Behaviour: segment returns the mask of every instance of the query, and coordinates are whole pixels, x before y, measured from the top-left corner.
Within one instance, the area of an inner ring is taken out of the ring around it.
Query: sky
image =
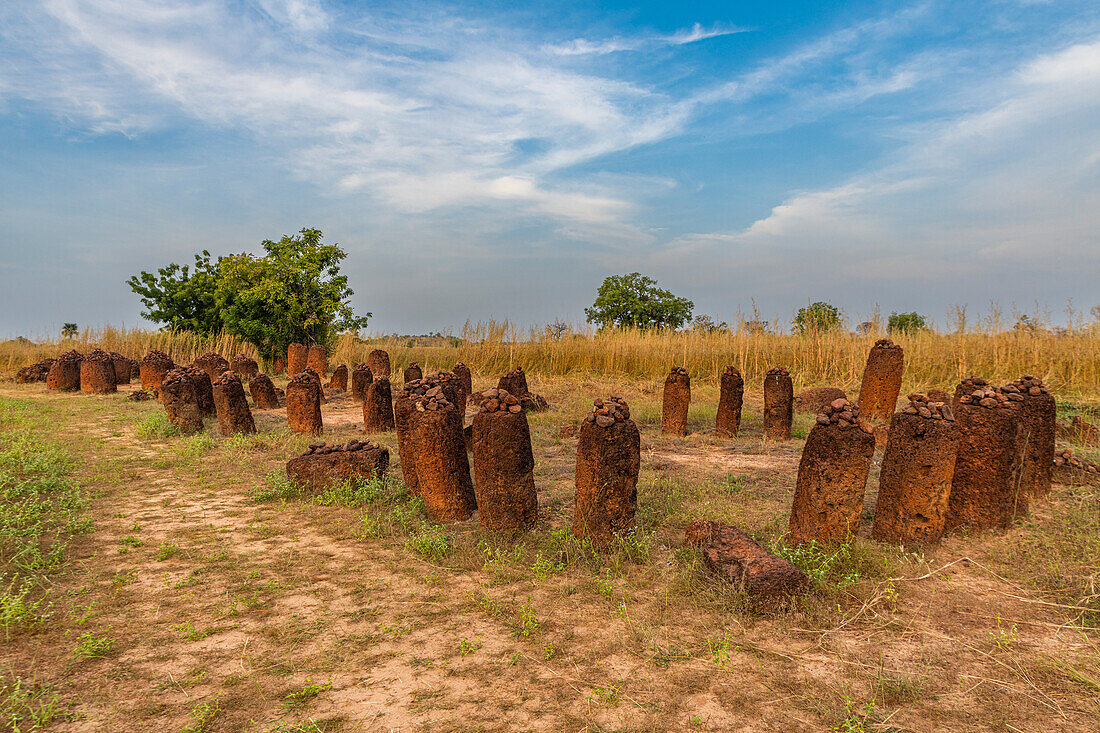
[[[879,311],[921,312],[943,326],[951,305],[1060,314],[1068,300],[1084,312],[1100,302],[1100,2],[999,0],[900,2],[525,3],[339,2],[335,0],[16,0],[0,4],[0,336],[55,334],[62,324],[142,326],[141,305],[126,278],[209,249],[214,255],[259,250],[260,242],[313,226],[344,248],[355,309],[373,313],[369,331],[414,334],[461,329],[464,321],[580,322],[605,276],[640,271],[719,321],[758,309],[762,318],[789,323],[793,310],[814,300],[831,301],[855,323]]]

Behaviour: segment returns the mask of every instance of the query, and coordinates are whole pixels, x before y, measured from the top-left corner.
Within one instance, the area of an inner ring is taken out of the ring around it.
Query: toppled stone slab
[[[389,450],[374,442],[353,440],[343,444],[330,445],[323,442],[315,442],[301,455],[290,460],[286,465],[286,472],[289,479],[298,483],[310,492],[317,492],[346,481],[362,481],[384,477],[389,465]]]
[[[56,359],[52,358],[48,358],[31,365],[19,369],[16,376],[16,383],[31,383],[46,382],[49,371]]]
[[[156,397],[149,392],[139,389],[129,394],[127,399],[131,401],[146,401],[154,399]]]

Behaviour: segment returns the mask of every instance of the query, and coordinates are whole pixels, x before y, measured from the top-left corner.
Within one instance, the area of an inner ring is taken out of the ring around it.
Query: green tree
[[[688,299],[675,296],[671,292],[657,288],[655,280],[636,272],[625,275],[607,276],[600,287],[593,306],[585,309],[587,321],[603,328],[611,327],[666,328],[676,329],[690,320],[694,304]]]
[[[78,323],[65,322],[61,331],[62,338],[72,338],[76,336],[78,332]]]
[[[890,334],[900,333],[905,334],[926,330],[928,326],[926,317],[916,312],[902,313],[892,312],[888,318],[887,329]]]
[[[799,309],[794,317],[793,324],[796,330],[803,335],[827,332],[836,328],[841,324],[840,310],[827,302],[818,301]]]
[[[145,310],[141,313],[147,320],[163,324],[169,329],[191,331],[207,337],[224,328],[215,300],[220,261],[211,263],[210,253],[204,249],[201,254],[196,254],[193,272],[188,265],[170,264],[158,270],[156,275],[144,271],[128,280],[131,290],[139,295]]]

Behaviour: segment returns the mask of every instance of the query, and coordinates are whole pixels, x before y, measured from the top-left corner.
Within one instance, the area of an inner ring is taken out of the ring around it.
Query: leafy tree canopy
[[[888,318],[887,329],[889,333],[913,333],[928,329],[927,318],[916,312],[902,313],[892,312]]]
[[[688,299],[675,296],[671,292],[657,288],[655,280],[636,272],[625,275],[607,276],[600,287],[593,306],[585,309],[587,321],[596,324],[601,328],[613,327],[664,328],[676,329],[691,319],[694,303]]]
[[[840,310],[827,302],[819,301],[810,304],[798,310],[793,320],[794,327],[801,334],[823,333],[838,328],[841,322]]]
[[[347,254],[336,245],[323,244],[321,230],[304,229],[298,235],[263,241],[264,256],[240,254],[224,256],[212,264],[208,251],[196,256],[195,271],[172,264],[160,269],[157,276],[145,272],[128,280],[132,289],[141,296],[146,309],[144,316],[169,328],[191,330],[208,336],[221,330],[251,342],[266,359],[284,354],[290,342],[331,346],[337,332],[365,328],[371,313],[356,317],[348,300],[352,294],[347,277],[340,274],[340,265]]]

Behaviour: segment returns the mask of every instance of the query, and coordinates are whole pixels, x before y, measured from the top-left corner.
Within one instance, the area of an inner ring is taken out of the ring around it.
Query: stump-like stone
[[[82,392],[100,394],[113,393],[117,391],[115,378],[114,361],[110,354],[100,349],[96,349],[83,357],[80,363],[80,387]]]
[[[417,414],[412,426],[412,434],[417,490],[422,498],[429,518],[436,522],[449,522],[465,520],[471,516],[477,506],[463,434],[462,419],[454,405],[449,403],[441,391],[430,396],[426,394],[417,397],[413,407]]]
[[[249,387],[255,409],[277,409],[280,405],[279,399],[274,384],[266,374],[259,373],[250,380]]]
[[[155,349],[149,351],[142,359],[139,365],[139,373],[142,390],[150,391],[158,388],[167,373],[176,367],[173,360],[163,352]]]
[[[117,352],[109,352],[112,360],[116,385],[129,385],[131,381],[131,377],[133,369],[133,360]]]
[[[285,374],[287,367],[286,360],[281,357],[275,357],[272,364],[272,373],[278,375]]]
[[[388,379],[391,375],[391,364],[389,354],[385,350],[379,349],[375,349],[368,354],[367,361],[367,365],[372,373],[374,380],[383,377]]]
[[[288,427],[293,432],[304,434],[321,435],[323,428],[321,409],[321,388],[317,375],[303,371],[292,377],[286,389],[286,403]]]
[[[795,565],[760,546],[741,530],[720,522],[709,520],[695,520],[688,525],[685,535],[686,543],[700,548],[705,566],[720,578],[744,589],[756,608],[762,611],[775,611],[786,605],[792,597],[809,590],[811,584],[808,576]]]
[[[307,354],[307,366],[311,367],[318,375],[322,378],[328,374],[328,365],[327,352],[324,346],[320,344],[314,344],[309,347]]]
[[[661,432],[668,434],[682,436],[687,434],[688,411],[690,400],[690,377],[686,368],[673,366],[664,383],[662,406],[662,417]]]
[[[81,365],[84,356],[73,349],[60,355],[51,366],[48,372],[46,380],[46,386],[48,390],[55,390],[65,392],[80,391]]]
[[[1022,409],[1026,443],[1021,482],[1022,491],[1028,495],[1029,503],[1046,500],[1051,492],[1056,426],[1056,400],[1048,392],[1041,379],[1030,375],[1025,375],[1002,389],[1007,393],[1016,392],[1023,396]]]
[[[373,374],[369,368],[365,363],[360,363],[353,370],[351,376],[351,395],[353,402],[363,402],[368,388],[374,379]]]
[[[308,365],[308,350],[305,345],[298,343],[292,343],[288,345],[287,354],[287,372],[290,377],[293,377],[305,370]]]
[[[952,399],[952,409],[956,409],[960,402],[962,396],[971,394],[976,390],[989,386],[988,380],[974,375],[963,379],[955,388]]]
[[[804,413],[815,415],[822,413],[835,399],[847,399],[847,395],[843,390],[833,387],[819,387],[802,391],[794,397],[793,408],[795,412]]]
[[[365,430],[367,434],[389,431],[395,428],[391,386],[388,377],[378,377],[368,386],[363,404],[363,410]]]
[[[254,359],[244,354],[237,353],[230,362],[230,369],[238,374],[243,381],[248,381],[255,377],[259,372],[259,365]]]
[[[737,368],[732,366],[726,366],[720,377],[720,394],[716,417],[716,436],[726,438],[736,438],[739,432],[743,402],[744,382],[742,376]]]
[[[212,416],[216,414],[216,408],[213,395],[212,381],[208,373],[203,369],[196,367],[184,367],[190,374],[193,382],[199,407],[204,416]]]
[[[213,382],[213,395],[216,408],[219,430],[222,435],[243,434],[251,434],[256,432],[254,420],[250,410],[244,388],[239,376],[235,372],[227,370]]]
[[[942,403],[954,407],[954,401],[951,395],[945,391],[937,388],[933,388],[928,390],[926,394],[928,401]]]
[[[859,529],[865,491],[875,444],[872,427],[860,419],[859,409],[844,399],[838,399],[816,417],[816,423],[807,438],[800,462],[789,526],[788,544],[795,545],[811,541],[842,540]]]
[[[414,423],[418,415],[415,406],[416,399],[424,394],[429,387],[420,380],[414,380],[404,385],[397,393],[393,401],[393,411],[398,443],[398,452],[403,480],[407,494],[415,495],[419,493],[416,474],[413,432]]]
[[[763,422],[763,432],[765,437],[772,440],[783,441],[790,440],[793,420],[793,383],[789,373],[784,367],[773,367],[767,371],[763,387],[764,399]]]
[[[203,431],[203,414],[200,408],[194,382],[192,375],[194,371],[187,368],[174,368],[164,375],[158,388],[159,399],[164,407],[169,420],[182,434],[192,434]]]
[[[472,420],[473,460],[476,498],[480,523],[483,527],[493,530],[512,530],[530,527],[536,522],[538,507],[534,476],[534,460],[529,427],[525,413],[517,398],[503,390],[488,390],[482,394],[482,409]]]
[[[863,375],[858,404],[861,413],[866,420],[881,422],[890,420],[895,410],[904,371],[904,354],[901,347],[886,338],[878,340],[870,350]]]
[[[894,415],[889,428],[889,436],[882,463],[872,535],[878,541],[907,545],[931,546],[939,543],[944,530],[959,440],[959,430],[949,405],[941,401],[931,401],[920,394],[910,394],[908,406]]]
[[[403,372],[403,382],[407,383],[418,380],[423,379],[423,373],[421,367],[415,361],[406,367]]]
[[[21,384],[46,382],[49,374],[50,369],[57,360],[54,358],[48,358],[34,364],[20,368],[17,373],[16,378],[16,382]]]
[[[528,386],[525,373],[522,367],[516,367],[505,374],[499,379],[497,388],[504,390],[520,399],[529,394]]]
[[[451,371],[459,377],[466,395],[470,397],[473,393],[472,384],[472,373],[468,366],[463,362],[457,362],[454,366]],[[521,397],[518,394],[513,396]]]
[[[229,362],[219,354],[215,352],[207,352],[194,360],[192,367],[201,369],[206,372],[211,383],[231,367]]]
[[[348,383],[348,370],[346,366],[341,364],[334,370],[329,383],[329,388],[334,390],[347,391]]]
[[[977,531],[1008,528],[1014,516],[1026,514],[1028,509],[1028,495],[1021,490],[1020,482],[1026,439],[1022,418],[1022,396],[990,387],[984,387],[960,398],[955,414],[960,433],[960,439],[954,471],[946,526],[948,530],[964,527]]]
[[[465,390],[460,378],[452,372],[444,370],[436,373],[433,377],[437,380],[442,389],[444,394],[449,401],[454,405],[460,416],[464,417],[466,410],[467,399],[468,395]]]
[[[579,430],[575,479],[575,504],[572,531],[578,539],[589,540],[596,548],[607,548],[614,535],[629,532],[635,525],[635,513],[637,501],[637,483],[640,464],[640,434],[630,415],[626,402],[620,398],[612,397],[606,400],[596,399],[591,413],[586,417]]]
[[[286,476],[312,494],[348,481],[368,481],[374,478],[382,478],[388,469],[390,456],[388,449],[372,442],[365,442],[354,439],[345,444],[327,445],[323,442],[313,443],[303,454],[288,461],[286,465]]]

